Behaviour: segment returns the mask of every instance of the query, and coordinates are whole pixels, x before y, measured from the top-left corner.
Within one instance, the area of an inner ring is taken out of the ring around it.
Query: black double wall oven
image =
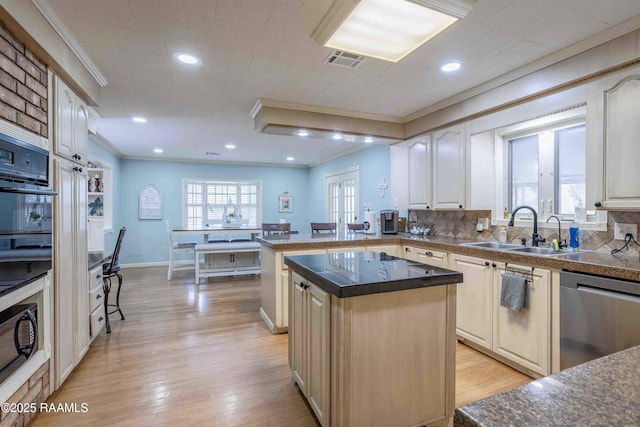
[[[4,134],[0,134],[0,297],[32,282],[45,275],[52,265],[52,198],[55,194],[49,186],[49,159],[47,151]]]

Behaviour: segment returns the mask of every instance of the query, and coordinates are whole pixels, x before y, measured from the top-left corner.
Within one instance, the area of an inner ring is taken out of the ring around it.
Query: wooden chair
[[[166,232],[169,244],[169,263],[167,276],[167,280],[171,280],[174,271],[190,269],[194,267],[191,265],[176,267],[174,267],[174,261],[175,263],[174,254],[177,253],[194,253],[196,244],[199,243],[194,241],[186,242],[174,242],[172,236],[172,231],[169,220],[165,222]]]
[[[360,223],[349,223],[348,222],[347,227],[348,232],[352,232],[363,231],[364,229],[364,224]]]
[[[106,332],[111,334],[109,315],[119,311],[122,320],[126,320],[119,305],[119,299],[122,282],[123,279],[120,273],[120,267],[118,261],[119,253],[126,230],[123,226],[119,233],[114,251],[111,258],[110,262],[103,264],[103,275],[102,273],[104,300],[105,318]],[[111,290],[113,276],[118,278],[118,284],[115,304],[109,304],[109,294]],[[115,309],[109,312],[109,307],[115,307]]]
[[[262,228],[263,236],[268,236],[278,234],[289,234],[291,230],[290,229],[290,223],[263,223]]]
[[[321,232],[326,231],[330,233],[335,233],[336,231],[336,223],[316,223],[312,222],[311,224],[312,234],[320,233]]]

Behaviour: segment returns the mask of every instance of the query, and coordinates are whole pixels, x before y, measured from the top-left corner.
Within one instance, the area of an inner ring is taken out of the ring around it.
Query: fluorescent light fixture
[[[137,123],[146,123],[147,121],[147,119],[143,117],[139,116],[135,116],[137,117],[133,117],[132,120]]]
[[[364,142],[366,143],[370,143],[374,141],[374,139],[372,137],[368,136],[364,138]]]
[[[231,150],[236,148],[237,147],[233,144],[226,144],[225,147],[226,148]]]
[[[295,160],[294,157],[289,156],[285,159],[288,161],[293,161]]]
[[[461,63],[456,61],[452,62],[450,62],[445,64],[441,66],[441,70],[444,72],[451,72],[459,70],[461,67]]]
[[[189,65],[196,65],[201,64],[202,60],[197,56],[189,53],[181,52],[177,52],[173,54],[173,58],[177,61],[184,64]]]
[[[309,133],[308,131],[304,129],[300,129],[297,133],[298,136],[305,137],[309,135]]]
[[[343,139],[343,135],[339,133],[335,133],[332,135],[332,139],[335,140],[341,140]]]
[[[397,62],[453,23],[467,14],[476,0],[345,0],[335,2],[312,35],[315,40],[328,47],[393,62]]]
[[[157,154],[163,153],[163,149],[161,148],[156,148],[152,151],[154,151],[154,153],[159,153]]]

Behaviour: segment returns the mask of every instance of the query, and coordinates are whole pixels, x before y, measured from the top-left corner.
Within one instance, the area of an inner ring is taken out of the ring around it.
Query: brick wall
[[[0,117],[25,129],[48,138],[48,129],[47,100],[48,96],[47,83],[47,69],[45,64],[38,58],[8,30],[2,21],[0,21]]]
[[[49,370],[50,362],[48,361],[40,367],[23,386],[18,389],[7,401],[7,403],[21,403],[29,407],[29,404],[34,404],[39,412],[40,403],[45,402],[50,393],[49,376]],[[21,413],[0,411],[0,427],[22,427],[27,425],[36,414],[28,411]]]

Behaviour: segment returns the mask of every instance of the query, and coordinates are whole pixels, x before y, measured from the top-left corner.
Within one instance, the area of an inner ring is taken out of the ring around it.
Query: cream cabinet
[[[289,321],[288,317],[289,315],[288,307],[289,303],[289,269],[284,263],[284,256],[323,254],[327,253],[327,249],[300,250],[286,251],[276,251],[262,244],[260,252],[261,279],[261,301],[260,314],[263,319],[272,333],[282,333],[287,332]]]
[[[87,214],[86,170],[69,160],[53,157],[53,185],[58,194],[54,199],[55,216],[54,221],[55,244],[54,249],[54,301],[55,331],[54,354],[56,389],[63,382],[88,350],[89,340],[89,313],[87,293]]]
[[[330,303],[329,294],[296,273],[292,273],[292,295],[291,308],[293,320],[290,326],[291,352],[291,367],[294,380],[306,397],[320,424],[324,426],[329,425],[329,335]]]
[[[533,269],[532,281],[528,285],[528,306],[518,313],[500,306],[501,280],[506,265],[494,261],[460,255],[451,254],[449,268],[463,273],[464,283],[458,284],[456,329],[459,337],[494,353],[516,364],[520,367],[540,375],[548,375],[550,371],[551,310],[550,271],[537,268]],[[508,266],[524,272],[532,272],[532,267],[511,265]]]
[[[638,118],[640,111],[640,68],[632,69],[591,84],[590,89],[590,98],[595,100],[595,106],[589,105],[587,123],[590,140],[596,142],[587,150],[588,190],[588,200],[592,191],[597,196],[592,201],[596,208],[610,210],[640,210],[640,169],[637,164],[640,154],[640,146],[637,142],[637,137],[640,132],[640,122]]]
[[[522,311],[516,312],[500,306],[501,276],[504,272],[504,266],[500,265],[497,270],[493,270],[493,343],[492,348],[494,352],[536,373],[543,375],[550,374],[551,302],[551,271],[537,268],[533,269],[532,279],[528,284],[528,305]],[[532,271],[531,267],[520,266],[508,265],[521,271]]]
[[[433,132],[432,137],[433,193],[433,208],[438,209],[461,209],[465,207],[466,163],[465,155],[466,137],[464,125],[459,125]]]
[[[431,153],[432,147],[429,134],[411,142],[408,151],[408,168],[409,178],[408,182],[409,204],[409,209],[431,209],[432,205],[432,164]]]
[[[387,254],[387,255],[396,256],[401,256],[400,252],[399,247],[398,245],[372,245],[370,246],[365,246],[364,250],[366,251],[375,252],[383,252]]]
[[[54,76],[53,82],[54,98],[54,120],[53,122],[55,134],[53,143],[54,153],[58,155],[84,165],[87,161],[88,119],[88,107],[68,86],[68,85],[57,76]]]
[[[455,254],[451,254],[449,268],[462,273],[464,279],[463,283],[458,284],[456,306],[456,328],[458,336],[488,349],[492,348],[492,309],[493,269],[491,261]]]
[[[102,273],[103,271],[102,263],[99,266],[89,271],[87,283],[88,283],[88,299],[89,321],[90,328],[89,333],[91,343],[92,342],[105,325],[106,320],[104,302],[104,297]]]
[[[449,265],[448,260],[448,253],[414,246],[406,245],[403,248],[404,258],[428,265],[444,268],[448,268]]]

